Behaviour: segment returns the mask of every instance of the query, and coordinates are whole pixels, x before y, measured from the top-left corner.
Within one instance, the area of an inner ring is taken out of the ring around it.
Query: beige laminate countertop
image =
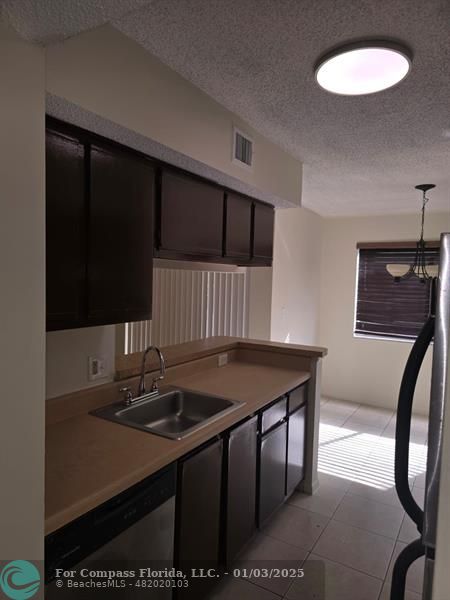
[[[213,368],[175,380],[170,384],[246,402],[233,412],[182,440],[171,440],[115,423],[87,414],[78,415],[48,426],[46,436],[46,534],[54,531],[177,459],[196,447],[310,378],[309,371],[235,361],[223,367]],[[222,345],[229,347],[229,339]]]
[[[322,358],[328,353],[326,348],[252,339],[224,336],[216,336],[209,338],[187,342],[163,348],[166,366],[174,366],[202,358],[214,354],[235,350],[256,350],[262,352],[274,352],[296,357]],[[117,357],[116,368],[117,379],[124,379],[140,373],[141,368],[142,352]],[[148,370],[158,369],[158,363],[154,355],[150,355],[147,361]]]

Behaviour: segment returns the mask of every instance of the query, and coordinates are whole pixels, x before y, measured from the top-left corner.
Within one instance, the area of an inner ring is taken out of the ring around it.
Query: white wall
[[[271,321],[272,299],[272,285],[273,267],[253,267],[248,269],[249,279],[249,338],[254,339],[267,340],[271,340]]]
[[[2,215],[0,222],[0,271],[2,280],[0,302],[2,412],[0,420],[0,560],[25,559],[43,559],[44,503],[44,461],[45,283],[44,241],[45,237],[44,156],[44,55],[42,49],[24,42],[4,24],[0,22],[0,140],[1,150],[0,173],[0,192]]]
[[[300,205],[301,181],[301,163],[259,134],[200,90],[163,64],[135,42],[110,26],[104,26],[51,46],[47,50],[47,91],[168,147],[295,205]],[[233,123],[247,132],[254,140],[254,164],[252,170],[244,169],[231,162]]]
[[[53,332],[47,333],[46,354],[46,397],[51,398],[72,392],[81,389],[101,384],[113,380],[115,372],[115,355],[116,351],[115,340],[115,325],[94,327]],[[88,381],[88,357],[104,358],[105,364],[105,377],[94,381]]]
[[[329,353],[324,362],[322,391],[326,396],[395,409],[402,372],[411,347],[411,342],[358,338],[353,337],[357,252],[355,243],[370,241],[416,240],[419,234],[419,216],[415,214],[395,216],[323,219],[320,320],[320,344],[328,347]],[[431,361],[430,352],[426,357],[416,391],[415,412],[425,414],[428,408]],[[431,213],[426,215],[425,239],[438,239],[440,232],[450,230],[450,212],[446,214]]]
[[[272,300],[271,323],[271,339],[277,341],[304,344],[318,344],[320,282],[320,248],[322,236],[322,218],[306,208],[276,210],[274,244]]]

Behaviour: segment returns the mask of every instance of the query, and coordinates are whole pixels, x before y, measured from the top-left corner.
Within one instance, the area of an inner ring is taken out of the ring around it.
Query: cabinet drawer
[[[307,384],[303,384],[303,385],[289,392],[289,413],[294,411],[305,403],[307,398],[306,392],[307,390]]]
[[[287,411],[287,397],[283,397],[270,407],[262,412],[261,433],[263,434],[286,417]]]

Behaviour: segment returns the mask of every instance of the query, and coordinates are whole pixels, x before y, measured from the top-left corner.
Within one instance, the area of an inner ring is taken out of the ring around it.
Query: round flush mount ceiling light
[[[410,70],[412,62],[412,55],[410,51],[400,44],[386,41],[366,41],[343,46],[323,56],[316,65],[315,70],[316,80],[321,87],[330,92],[342,95],[358,95],[371,94],[392,87],[404,79]]]

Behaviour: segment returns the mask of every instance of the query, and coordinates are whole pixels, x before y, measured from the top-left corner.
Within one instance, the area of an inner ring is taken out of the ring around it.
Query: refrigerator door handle
[[[425,554],[425,550],[421,539],[417,539],[404,548],[398,556],[393,569],[391,588],[390,600],[404,600],[406,581],[407,571],[413,562]]]
[[[409,516],[415,522],[420,533],[422,532],[424,514],[412,495],[409,484],[409,448],[413,399],[417,380],[424,357],[433,337],[435,321],[434,316],[430,315],[415,342],[409,355],[403,375],[399,392],[396,427],[395,460],[395,484],[398,496],[402,505]]]
[[[428,437],[427,473],[425,491],[425,509],[423,531],[423,541],[427,549],[434,549],[436,542],[438,503],[439,494],[443,431],[444,413],[449,410],[448,403],[447,383],[450,376],[449,362],[450,356],[450,233],[443,233],[441,237],[440,250],[440,264],[437,290],[436,327],[434,343]]]

